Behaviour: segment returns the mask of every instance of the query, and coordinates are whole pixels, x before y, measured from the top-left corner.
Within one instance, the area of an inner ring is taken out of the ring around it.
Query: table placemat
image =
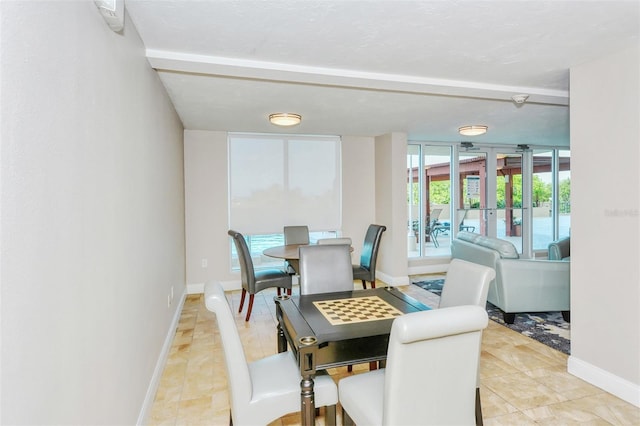
[[[404,314],[378,296],[368,296],[366,297],[360,297],[321,301],[312,302],[330,324],[335,325],[351,324],[355,323],[395,318]]]

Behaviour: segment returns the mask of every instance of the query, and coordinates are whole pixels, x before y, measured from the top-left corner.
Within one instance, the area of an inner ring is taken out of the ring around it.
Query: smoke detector
[[[525,103],[529,96],[528,94],[516,94],[518,95],[513,95],[511,98],[514,102],[518,104],[522,104]]]

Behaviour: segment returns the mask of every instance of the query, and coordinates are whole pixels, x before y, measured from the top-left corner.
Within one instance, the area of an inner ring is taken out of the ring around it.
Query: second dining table
[[[279,352],[286,351],[288,346],[295,355],[300,371],[301,379],[301,418],[303,426],[315,424],[314,379],[317,372],[329,368],[381,361],[386,359],[390,331],[394,317],[408,313],[431,309],[394,287],[380,287],[373,289],[304,295],[275,297],[276,315],[278,323],[277,338]]]
[[[288,245],[276,246],[268,248],[263,250],[263,255],[274,258],[282,259],[288,261],[294,268],[298,273],[299,253],[299,247],[308,244],[290,244]],[[351,247],[351,251],[353,251],[353,247]]]

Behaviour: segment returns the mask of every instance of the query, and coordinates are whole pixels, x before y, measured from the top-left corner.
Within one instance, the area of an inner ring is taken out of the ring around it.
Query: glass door
[[[496,218],[496,237],[507,240],[513,243],[519,253],[523,253],[523,227],[528,218],[525,214],[526,210],[523,206],[528,205],[523,198],[526,191],[522,190],[524,186],[523,177],[523,152],[517,152],[512,150],[496,149],[495,157],[496,161],[496,171],[495,175],[496,183]]]
[[[544,252],[552,240],[569,235],[570,231],[570,152],[552,148],[537,148],[533,150],[525,146],[475,146],[471,143],[451,144],[422,143],[409,143],[407,157],[407,235],[409,258],[445,257],[450,256],[450,244],[460,230],[507,240],[513,243],[524,258],[532,258],[534,251]]]
[[[528,219],[523,213],[523,196],[524,192],[523,181],[523,153],[511,148],[506,149],[489,147],[478,148],[466,142],[459,148],[457,167],[459,193],[456,198],[457,202],[455,207],[458,214],[458,222],[457,229],[512,241],[520,253],[523,248],[523,228]]]

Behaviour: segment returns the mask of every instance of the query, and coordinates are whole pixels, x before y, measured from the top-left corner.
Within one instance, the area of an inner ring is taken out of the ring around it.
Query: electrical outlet
[[[203,268],[207,268],[208,266],[208,259],[204,258],[201,261],[201,267]]]

